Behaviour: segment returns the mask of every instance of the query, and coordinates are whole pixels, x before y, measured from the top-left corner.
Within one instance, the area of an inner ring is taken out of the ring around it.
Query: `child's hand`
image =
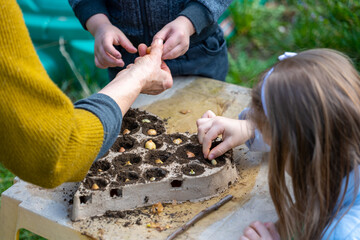
[[[106,16],[102,14],[96,14],[87,21],[86,25],[88,29],[95,39],[95,52],[94,50],[95,58],[95,63],[97,67],[101,68],[116,67],[116,66],[123,67],[125,62],[120,58],[122,57],[119,51],[115,49],[114,45],[121,45],[127,51],[131,53],[136,53],[137,50],[128,39],[122,31],[110,23],[110,22]]]
[[[239,120],[216,116],[213,112],[209,110],[201,118],[197,120],[198,133],[198,137],[199,141],[203,146],[203,151],[204,157],[211,160],[223,154],[232,148],[242,144],[253,136],[254,132],[254,128],[252,124],[249,120]],[[210,151],[210,148],[213,140],[217,138],[221,133],[223,142],[218,145]]]
[[[263,223],[259,221],[256,221],[252,223],[244,230],[244,235],[240,237],[240,240],[256,240],[260,239],[273,240],[280,240],[280,236],[276,228],[274,223],[270,222]]]
[[[178,18],[164,26],[154,37],[153,40],[160,38],[164,40],[164,49],[162,58],[163,60],[170,59],[174,59],[184,54],[189,49],[190,36],[195,33],[194,26],[188,18],[183,16],[179,16]]]

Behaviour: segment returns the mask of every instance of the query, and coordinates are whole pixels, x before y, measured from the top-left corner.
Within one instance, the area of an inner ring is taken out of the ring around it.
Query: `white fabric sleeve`
[[[258,129],[255,129],[255,134],[254,138],[249,139],[245,144],[246,144],[250,151],[259,152],[269,152],[270,150],[270,146],[264,142],[263,137],[261,133]],[[239,120],[245,120],[248,112],[250,111],[250,108],[245,108],[239,115]]]

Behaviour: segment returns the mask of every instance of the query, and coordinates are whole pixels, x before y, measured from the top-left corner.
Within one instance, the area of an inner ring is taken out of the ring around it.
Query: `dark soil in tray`
[[[138,109],[130,109],[124,117],[120,134],[111,148],[103,157],[92,165],[87,176],[83,182],[84,188],[96,191],[102,190],[109,188],[111,198],[122,197],[122,193],[124,185],[133,184],[155,182],[160,181],[167,176],[170,171],[180,178],[184,175],[191,177],[199,176],[205,172],[206,168],[214,168],[226,165],[226,158],[232,159],[232,151],[229,151],[225,154],[215,159],[215,163],[204,158],[202,151],[202,147],[199,142],[196,134],[190,136],[182,133],[166,134],[165,124],[163,120]],[[124,212],[107,212],[104,216],[122,218]],[[148,140],[152,140],[156,144],[156,149],[149,150],[145,148],[145,144]],[[216,147],[221,141],[218,139],[212,143],[212,148]],[[153,128],[157,133],[154,135],[149,135],[148,130]],[[91,197],[83,196],[82,202],[90,201]],[[171,170],[165,168],[175,162]],[[97,189],[93,188],[96,183]]]
[[[167,174],[167,171],[165,169],[159,168],[154,168],[147,170],[145,173],[145,179],[151,182],[159,181],[164,178]]]

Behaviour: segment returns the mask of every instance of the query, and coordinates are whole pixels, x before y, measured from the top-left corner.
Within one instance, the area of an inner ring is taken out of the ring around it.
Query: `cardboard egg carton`
[[[195,134],[183,133],[167,134],[164,121],[153,114],[135,109],[130,109],[123,119],[121,132],[116,141],[107,154],[92,165],[86,177],[81,183],[74,196],[71,217],[73,221],[101,215],[108,211],[122,211],[150,205],[160,202],[165,203],[175,200],[178,202],[206,200],[222,192],[237,180],[237,171],[232,159],[232,150],[212,161],[203,158],[202,147],[199,143]],[[149,139],[156,145],[156,149],[148,150],[145,146]],[[213,146],[220,142],[214,141]],[[149,135],[154,134],[153,130],[157,131],[155,135]]]

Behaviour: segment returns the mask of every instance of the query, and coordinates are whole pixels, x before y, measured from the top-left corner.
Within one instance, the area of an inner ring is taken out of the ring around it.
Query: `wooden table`
[[[239,170],[239,180],[230,189],[216,197],[200,203],[187,203],[172,205],[166,205],[163,213],[159,216],[152,215],[147,208],[141,210],[141,222],[138,226],[135,222],[137,216],[128,219],[114,218],[101,218],[89,219],[73,223],[69,218],[71,194],[76,191],[77,183],[66,183],[53,190],[46,190],[20,180],[2,194],[0,218],[0,236],[4,239],[13,239],[18,229],[23,228],[50,239],[164,239],[176,229],[202,210],[213,204],[229,193],[234,196],[233,200],[197,223],[186,232],[181,235],[176,239],[238,239],[245,227],[254,220],[269,221],[276,221],[276,214],[268,192],[267,179],[267,168],[266,161],[262,161],[262,154],[249,152],[245,146],[241,146],[234,149],[234,158]],[[208,109],[213,110],[216,114],[234,118],[248,105],[250,98],[250,90],[239,86],[204,78],[187,77],[175,79],[173,88],[157,96],[141,95],[132,106],[144,109],[166,119],[168,123],[167,128],[168,133],[179,132],[196,132],[196,120]],[[148,222],[156,222],[161,226],[170,228],[160,232],[153,228],[145,227]],[[181,110],[188,110],[187,114],[180,113]]]

